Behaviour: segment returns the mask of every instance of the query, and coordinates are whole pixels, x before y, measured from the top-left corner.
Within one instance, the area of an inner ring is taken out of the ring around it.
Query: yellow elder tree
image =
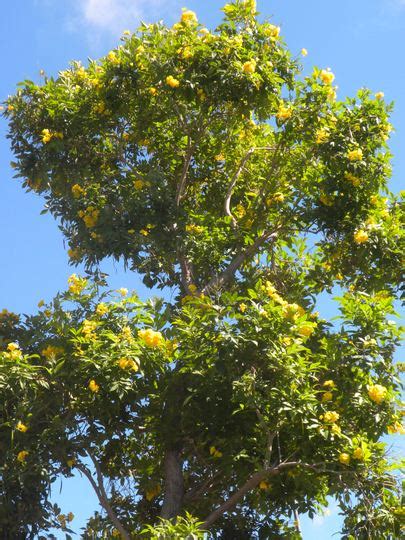
[[[390,170],[388,147],[390,107],[381,94],[362,89],[355,97],[338,102],[331,70],[315,68],[310,76],[302,77],[300,63],[286,48],[276,25],[258,22],[254,1],[236,1],[224,7],[224,21],[212,32],[200,24],[194,12],[186,10],[171,29],[160,23],[142,26],[136,33],[125,32],[121,45],[99,60],[84,66],[78,62],[39,85],[27,80],[6,104],[16,173],[26,190],[42,196],[68,241],[72,264],[84,263],[89,276],[71,275],[68,290],[31,317],[22,318],[4,311],[0,314],[1,459],[0,466],[0,529],[2,538],[31,538],[56,526],[69,533],[72,516],[49,503],[49,486],[59,476],[70,477],[78,470],[92,485],[102,508],[89,522],[83,538],[202,538],[205,530],[209,538],[300,538],[297,515],[314,513],[334,496],[345,515],[342,538],[399,539],[400,503],[382,435],[401,431],[397,376],[392,357],[400,336],[393,317],[401,255],[400,205],[387,186]],[[122,260],[142,276],[145,285],[171,291],[171,296],[146,302],[124,289],[109,294],[96,265],[107,256]],[[330,324],[315,311],[319,294],[331,294],[333,286],[340,286],[340,324]]]

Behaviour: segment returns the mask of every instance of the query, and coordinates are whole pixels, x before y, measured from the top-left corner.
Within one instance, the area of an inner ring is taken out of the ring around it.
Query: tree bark
[[[176,517],[180,514],[183,505],[184,491],[183,473],[182,466],[182,461],[178,450],[171,449],[166,451],[164,466],[165,480],[165,493],[161,513],[161,517],[165,519],[171,519]]]

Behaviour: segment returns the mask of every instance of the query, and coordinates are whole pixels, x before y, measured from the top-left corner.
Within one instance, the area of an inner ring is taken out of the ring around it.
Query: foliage
[[[68,241],[71,264],[85,263],[88,277],[71,276],[67,290],[30,317],[21,318],[5,311],[0,314],[1,459],[0,478],[0,529],[4,538],[31,537],[56,525],[69,534],[70,517],[49,504],[49,487],[57,477],[83,473],[94,487],[104,512],[91,518],[82,538],[139,538],[202,538],[204,529],[214,538],[300,538],[295,519],[299,513],[315,514],[334,496],[345,514],[344,538],[398,538],[401,504],[381,435],[401,431],[398,375],[392,359],[401,333],[393,320],[401,253],[401,209],[398,198],[389,192],[390,156],[386,143],[391,128],[388,117],[391,106],[364,88],[355,97],[338,102],[332,71],[315,68],[312,74],[301,79],[299,60],[292,57],[274,25],[257,21],[254,2],[237,1],[224,7],[225,19],[212,33],[199,24],[194,13],[187,10],[171,29],[160,23],[142,26],[136,34],[125,33],[121,46],[86,67],[77,62],[40,85],[26,80],[6,105],[16,173],[26,189],[42,195]],[[171,288],[172,297],[144,302],[124,289],[108,293],[96,265],[105,257],[122,258],[150,287]],[[339,286],[340,323],[330,324],[315,311],[319,295]]]

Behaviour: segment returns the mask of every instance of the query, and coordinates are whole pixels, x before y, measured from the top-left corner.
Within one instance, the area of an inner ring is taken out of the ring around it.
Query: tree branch
[[[263,469],[255,473],[247,480],[243,486],[236,491],[221,505],[209,515],[201,526],[201,530],[206,530],[226,512],[234,508],[239,501],[250,491],[258,486],[261,481],[270,476],[275,476],[287,468],[294,467],[302,464],[299,462],[285,462],[269,469]]]
[[[119,532],[124,540],[132,540],[130,535],[123,526],[116,515],[109,502],[104,486],[103,479],[100,467],[95,458],[87,451],[88,454],[96,469],[97,483],[94,479],[91,473],[85,466],[80,464],[75,466],[87,477],[97,496],[101,506],[104,508],[111,521]]]
[[[237,224],[236,220],[232,214],[230,208],[231,199],[233,190],[240,175],[246,163],[250,157],[255,151],[266,150],[274,150],[274,147],[251,147],[241,161],[240,165],[233,176],[229,185],[225,200],[224,207],[225,212],[231,219],[233,228],[235,228]]]
[[[244,251],[240,252],[229,264],[225,270],[221,273],[216,274],[209,282],[202,291],[205,294],[213,290],[221,287],[231,279],[244,262],[247,259],[253,256],[256,252],[267,240],[271,239],[275,240],[277,238],[278,232],[271,232],[267,231],[257,238],[255,242]]]
[[[192,149],[191,138],[188,134],[187,141],[187,147],[184,159],[183,167],[181,177],[177,187],[175,201],[176,207],[179,207],[182,196],[183,196],[186,184],[187,175],[189,168],[192,156],[193,148]]]

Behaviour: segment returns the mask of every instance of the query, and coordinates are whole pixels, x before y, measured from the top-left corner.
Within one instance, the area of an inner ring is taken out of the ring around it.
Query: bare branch
[[[119,532],[124,540],[132,540],[130,535],[123,526],[116,515],[109,502],[107,494],[104,487],[103,479],[100,467],[97,461],[91,453],[87,451],[90,458],[93,463],[96,470],[97,482],[94,479],[90,471],[83,465],[77,465],[77,468],[86,476],[93,488],[97,496],[101,506],[104,508],[111,521]]]
[[[209,515],[201,526],[201,530],[206,530],[218,519],[226,512],[234,508],[239,501],[250,491],[258,486],[261,481],[270,476],[276,476],[285,469],[295,467],[302,464],[299,462],[286,462],[269,469],[263,469],[255,473],[247,480],[243,486],[236,491],[221,505]]]
[[[251,147],[241,161],[239,166],[232,178],[229,185],[225,200],[224,207],[225,213],[231,218],[232,222],[232,226],[235,228],[237,224],[236,220],[232,214],[230,208],[232,194],[237,181],[246,163],[250,157],[255,151],[266,150],[274,150],[274,147]]]
[[[221,273],[216,274],[202,290],[203,293],[207,293],[214,289],[220,288],[230,280],[245,261],[254,255],[261,246],[268,240],[274,240],[278,237],[278,232],[273,232],[265,231],[258,237],[254,243],[245,250],[240,252],[229,264],[225,270]]]
[[[187,141],[187,147],[184,159],[183,167],[181,175],[180,180],[177,187],[175,201],[177,207],[179,207],[181,199],[183,196],[186,184],[187,175],[189,168],[192,156],[193,148],[192,149],[191,138],[188,134]]]

